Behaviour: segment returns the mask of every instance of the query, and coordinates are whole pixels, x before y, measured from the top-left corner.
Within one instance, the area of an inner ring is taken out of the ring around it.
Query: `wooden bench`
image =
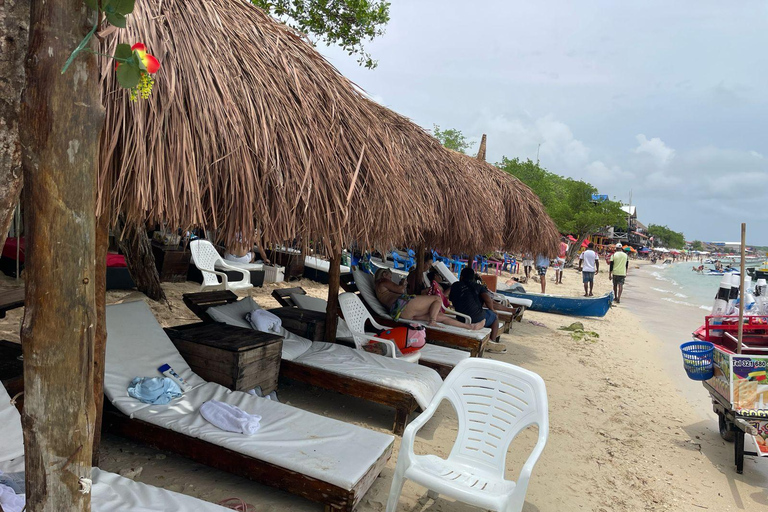
[[[8,311],[24,306],[25,294],[25,289],[22,287],[18,288],[0,289],[0,319],[5,318]]]

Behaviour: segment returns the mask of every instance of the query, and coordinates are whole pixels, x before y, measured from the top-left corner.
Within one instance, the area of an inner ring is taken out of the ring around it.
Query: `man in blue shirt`
[[[550,264],[550,259],[546,256],[542,254],[538,254],[535,261],[536,270],[540,279],[541,289],[541,293],[544,294],[546,287],[546,275],[548,268]]]

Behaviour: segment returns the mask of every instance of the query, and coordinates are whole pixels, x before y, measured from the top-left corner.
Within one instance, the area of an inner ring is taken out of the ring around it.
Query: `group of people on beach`
[[[397,283],[392,280],[392,271],[387,268],[381,268],[375,272],[375,292],[378,299],[394,319],[403,319],[424,321],[433,326],[438,323],[475,330],[486,328],[491,328],[491,341],[488,347],[489,351],[503,353],[507,348],[499,342],[499,322],[497,311],[516,313],[516,309],[507,307],[494,301],[492,293],[470,266],[462,270],[458,281],[452,284],[445,283],[433,268],[428,273],[429,286],[424,286],[416,270],[412,270],[406,278]],[[457,312],[470,318],[470,325],[445,314],[444,310],[452,306]],[[428,254],[425,258],[425,268],[430,268],[433,262]]]

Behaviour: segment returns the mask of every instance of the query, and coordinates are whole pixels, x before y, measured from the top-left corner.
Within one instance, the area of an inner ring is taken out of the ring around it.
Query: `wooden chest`
[[[292,307],[282,307],[268,310],[280,318],[285,329],[297,335],[308,339],[312,341],[324,341],[325,331],[326,314],[325,313]]]
[[[304,269],[304,256],[299,252],[289,252],[282,250],[268,250],[265,252],[273,265],[279,265],[285,267],[284,281],[288,281],[296,279],[300,279],[303,275]]]
[[[261,332],[220,323],[197,323],[164,329],[176,347],[195,373],[207,381],[216,382],[233,390],[248,391],[259,385],[265,394],[277,389],[283,340],[281,336]]]
[[[183,249],[179,246],[165,246],[153,240],[152,245],[152,251],[161,282],[182,282],[187,279],[188,269],[190,264],[191,254],[188,249]]]

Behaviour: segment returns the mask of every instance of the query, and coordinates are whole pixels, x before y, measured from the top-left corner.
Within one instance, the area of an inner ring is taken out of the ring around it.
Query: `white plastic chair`
[[[471,357],[459,363],[446,379],[426,410],[409,425],[404,432],[386,511],[394,512],[406,478],[430,489],[429,495],[434,498],[440,494],[483,509],[501,512],[518,512],[522,510],[529,480],[534,466],[543,450],[548,437],[548,402],[544,380],[537,374],[503,362]],[[458,434],[454,447],[446,460],[433,455],[415,455],[413,449],[415,435],[433,415],[443,399],[448,399],[458,414]],[[522,430],[531,425],[538,425],[538,441],[522,468],[517,482],[504,479],[508,446]]]
[[[356,347],[360,349],[371,341],[379,342],[385,344],[388,348],[386,356],[414,363],[418,362],[420,355],[418,351],[408,354],[399,354],[395,343],[391,340],[380,338],[370,335],[365,332],[366,322],[370,323],[372,327],[378,330],[384,330],[389,328],[379,324],[375,321],[358,296],[353,293],[346,293],[339,295],[339,304],[345,321],[352,334]]]
[[[208,288],[222,288],[226,290],[234,290],[252,288],[249,271],[228,264],[219,254],[211,243],[206,240],[194,240],[190,242],[190,249],[193,263],[201,272],[203,276],[203,282],[200,290],[202,291]],[[216,269],[218,268],[237,272],[243,275],[243,280],[230,282],[226,274]],[[220,284],[216,276],[221,276],[222,281]]]

